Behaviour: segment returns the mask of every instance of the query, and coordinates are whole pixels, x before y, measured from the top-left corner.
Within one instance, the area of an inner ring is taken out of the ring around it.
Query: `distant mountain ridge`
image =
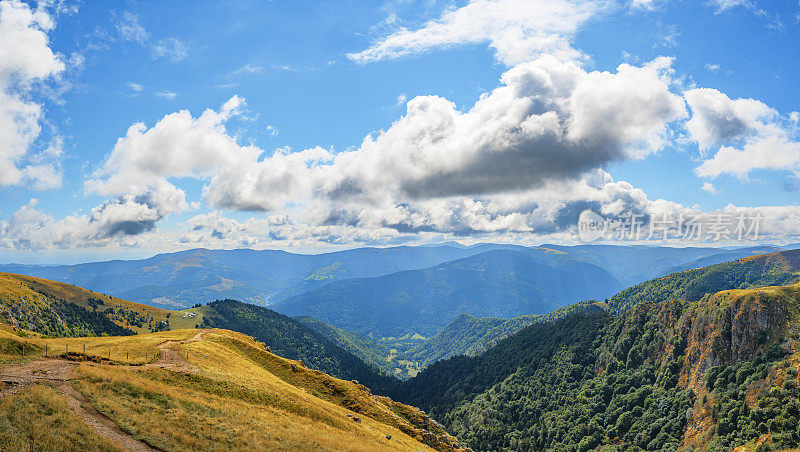
[[[554,255],[564,253],[577,260],[599,266],[616,278],[624,288],[662,275],[667,270],[707,257],[736,250],[709,248],[684,248],[602,245],[580,245],[576,246],[546,245],[534,247],[506,244],[479,244],[466,246],[455,243],[442,244],[383,248],[359,248],[315,255],[295,254],[283,251],[238,249],[234,250],[218,250],[196,249],[157,255],[147,259],[46,266],[10,264],[0,265],[0,271],[29,275],[72,284],[124,299],[169,309],[180,309],[197,303],[227,298],[263,305],[269,305],[343,279],[378,277],[402,271],[423,269],[493,250],[521,251],[535,249],[543,249]]]
[[[308,315],[336,326],[368,336],[397,337],[410,333],[417,333],[427,336],[433,335],[460,314],[464,313],[479,317],[497,317],[508,318],[526,314],[545,314],[565,305],[588,299],[605,299],[623,288],[614,277],[600,267],[576,259],[564,253],[551,253],[548,249],[535,248],[522,251],[500,250],[490,251],[426,269],[406,271],[379,277],[342,280],[288,299],[274,305],[275,310],[291,315]]]
[[[0,265],[0,271],[23,274],[74,284],[88,289],[133,301],[170,309],[189,307],[199,301],[208,302],[216,299],[229,298],[265,305],[284,298],[343,278],[378,276],[404,270],[424,268],[492,249],[494,245],[481,245],[476,247],[458,248],[445,246],[428,247],[363,248],[313,255],[296,254],[272,250],[217,250],[197,249],[157,255],[147,259],[124,261],[120,260],[71,265],[47,266],[21,265]]]

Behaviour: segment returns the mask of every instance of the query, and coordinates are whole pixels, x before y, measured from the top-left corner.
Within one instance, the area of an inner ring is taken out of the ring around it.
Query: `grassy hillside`
[[[502,317],[507,318],[528,314],[544,314],[566,305],[583,300],[608,297],[622,288],[616,279],[599,267],[579,261],[566,255],[538,249],[522,251],[496,250],[422,270],[406,271],[375,278],[352,279],[335,282],[274,305],[275,310],[291,315],[309,315],[330,324],[371,337],[397,337],[417,333],[426,337],[435,334],[460,314],[466,313],[478,317]]]
[[[5,344],[0,359],[3,375],[22,375],[26,368],[29,381],[19,381],[3,390],[4,399],[0,403],[0,450],[114,450],[101,431],[86,426],[80,417],[96,410],[93,418],[110,420],[126,439],[162,450],[409,450],[454,450],[454,440],[419,410],[374,395],[362,385],[332,377],[266,351],[264,345],[242,334],[224,330],[179,330],[113,338],[108,337],[45,339],[32,334],[22,338],[6,328],[0,329],[0,343]],[[75,365],[63,360],[42,359],[45,348],[51,354],[77,349],[87,343],[86,354],[71,352]],[[107,350],[112,350],[111,360],[107,360]],[[25,359],[18,351],[26,349]]]
[[[47,336],[69,337],[82,336],[120,336],[173,329],[201,327],[220,327],[253,335],[268,344],[274,353],[292,359],[303,360],[308,366],[342,378],[360,380],[375,385],[386,386],[388,380],[374,368],[312,329],[295,320],[261,307],[232,301],[221,301],[181,311],[169,311],[123,300],[86,290],[76,286],[20,275],[0,274],[0,322],[24,330]]]
[[[800,278],[800,249],[780,252],[748,257],[724,263],[673,274],[646,282],[624,290],[612,297],[609,301],[610,310],[615,313],[621,312],[639,303],[647,301],[656,302],[674,298],[692,301],[698,300],[706,294],[728,289],[791,284]]]
[[[533,325],[507,338],[477,357],[456,357],[433,364],[414,378],[401,384],[392,396],[426,409],[469,446],[481,450],[586,450],[605,445],[604,450],[674,450],[684,446],[710,450],[730,450],[739,445],[755,451],[757,443],[782,448],[799,445],[800,393],[796,387],[800,354],[800,286],[725,291],[690,302],[674,300],[640,303],[617,318],[603,311],[573,313],[553,322]]]
[[[345,379],[355,379],[373,388],[383,388],[393,383],[391,379],[381,374],[377,367],[373,367],[312,329],[291,318],[262,307],[230,300],[217,300],[204,307],[204,317],[202,326],[206,328],[223,328],[247,334],[266,344],[272,352],[287,358],[301,360],[308,366]]]
[[[112,335],[123,335],[168,329],[171,312],[165,310],[130,302],[83,289],[79,287],[32,277],[5,273],[0,273],[0,313],[2,321],[20,328],[51,336]]]

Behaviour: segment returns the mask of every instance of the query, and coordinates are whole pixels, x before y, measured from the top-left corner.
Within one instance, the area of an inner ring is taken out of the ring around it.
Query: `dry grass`
[[[25,452],[30,451],[99,451],[120,450],[118,447],[98,435],[79,418],[70,411],[66,401],[57,391],[47,385],[34,385],[14,395],[8,396],[0,401],[0,450]]]
[[[58,356],[68,351],[73,352],[84,353],[89,356],[107,359],[115,363],[136,365],[151,362],[156,359],[157,347],[164,342],[186,340],[197,334],[197,330],[187,329],[144,334],[133,336],[59,338],[44,338],[39,335],[22,332],[22,336],[10,328],[0,328],[0,362],[5,363],[18,361],[22,359],[21,348],[24,344],[27,359],[47,356]]]
[[[82,365],[79,372],[86,377],[77,382],[77,388],[91,398],[96,407],[137,438],[164,449],[183,450],[229,449],[234,450],[275,449],[286,450],[431,450],[395,427],[361,414],[355,414],[362,422],[355,422],[348,414],[355,415],[350,410],[324,398],[314,396],[310,390],[292,385],[251,360],[229,341],[238,341],[238,347],[257,349],[261,345],[246,336],[223,330],[212,330],[202,340],[184,343],[180,349],[189,351],[190,362],[200,368],[201,372],[184,374],[153,368],[137,371],[127,367]],[[356,394],[362,390],[353,383],[335,380]],[[268,354],[290,369],[293,362]],[[362,403],[383,406],[368,395]],[[170,333],[155,333],[172,338]],[[385,418],[390,418],[384,405]]]

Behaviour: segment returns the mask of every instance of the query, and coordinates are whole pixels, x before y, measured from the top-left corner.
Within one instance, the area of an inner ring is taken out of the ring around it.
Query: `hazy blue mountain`
[[[71,265],[42,266],[9,264],[0,266],[0,271],[30,275],[82,286],[89,289],[134,301],[167,308],[183,307],[220,298],[230,298],[263,305],[269,305],[318,288],[339,280],[381,276],[407,270],[418,270],[493,250],[524,251],[534,249],[545,250],[543,259],[556,259],[562,253],[605,269],[624,286],[630,286],[650,279],[678,266],[700,266],[716,255],[723,260],[743,251],[711,248],[682,248],[599,245],[564,246],[550,245],[534,248],[501,244],[479,244],[468,246],[449,243],[411,247],[364,248],[314,255],[304,255],[272,250],[214,250],[198,249],[157,255],[147,259],[123,261],[119,260]]]
[[[119,260],[72,265],[46,266],[20,265],[0,265],[0,271],[29,275],[77,285],[99,292],[138,302],[167,308],[183,307],[220,298],[230,298],[265,305],[337,280],[346,278],[380,276],[404,270],[425,268],[492,249],[493,245],[459,248],[448,246],[375,248],[364,248],[314,255],[306,255],[270,250],[216,250],[198,249],[157,255],[147,259],[125,261]]]
[[[564,252],[576,258],[596,265],[603,268],[617,278],[623,286],[628,287],[651,279],[661,275],[666,271],[679,265],[708,256],[731,251],[720,248],[709,248],[687,247],[681,248],[641,246],[593,245],[564,246],[559,245],[541,245],[544,247]]]
[[[356,278],[334,282],[275,304],[272,308],[290,315],[308,315],[339,327],[362,334],[383,337],[395,337],[414,332],[427,336],[435,334],[457,316],[464,313],[479,317],[496,317],[507,318],[527,314],[544,314],[571,303],[589,299],[604,299],[619,291],[623,287],[613,276],[598,266],[581,261],[563,253],[537,248],[520,251],[504,250],[490,251],[425,269],[405,271],[374,278]]]

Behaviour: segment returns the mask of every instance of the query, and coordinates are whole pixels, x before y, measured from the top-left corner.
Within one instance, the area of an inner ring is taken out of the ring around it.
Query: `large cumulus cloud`
[[[469,110],[462,112],[452,102],[437,96],[420,96],[408,102],[407,113],[386,130],[367,137],[357,149],[333,154],[319,148],[296,153],[279,153],[259,161],[251,160],[239,166],[227,168],[214,176],[205,191],[206,199],[215,207],[236,210],[274,210],[276,201],[324,199],[339,202],[356,201],[377,205],[398,200],[485,195],[544,186],[553,181],[578,178],[588,171],[618,160],[640,157],[661,148],[668,123],[686,117],[683,99],[670,91],[670,60],[662,57],[640,67],[623,64],[614,72],[587,72],[571,62],[563,62],[551,57],[543,57],[511,69],[502,75],[500,87],[483,95]]]

